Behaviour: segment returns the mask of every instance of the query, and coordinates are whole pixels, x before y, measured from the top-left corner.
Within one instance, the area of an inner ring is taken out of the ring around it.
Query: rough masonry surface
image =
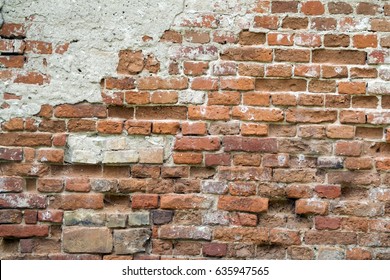
[[[199,1],[195,0],[139,1],[70,1],[59,4],[55,0],[36,1],[8,0],[0,3],[0,259],[308,259],[390,259],[390,50],[390,1],[353,1],[229,0]]]

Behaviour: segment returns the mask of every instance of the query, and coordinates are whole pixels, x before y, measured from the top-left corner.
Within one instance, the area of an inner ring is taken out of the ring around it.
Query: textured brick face
[[[266,258],[287,259],[389,259],[390,203],[390,50],[390,5],[384,1],[296,1],[278,0],[260,1],[224,0],[223,5],[199,4],[189,0],[166,29],[156,32],[148,27],[148,34],[136,35],[139,30],[123,29],[112,40],[102,33],[103,43],[95,38],[86,44],[93,47],[79,49],[81,44],[72,39],[61,41],[61,33],[34,32],[49,24],[35,21],[27,14],[13,18],[11,13],[0,29],[0,80],[2,91],[0,95],[0,239],[0,259],[38,258],[91,259],[211,259],[218,258],[241,259]],[[91,82],[78,88],[80,98],[75,98],[69,75]],[[59,87],[73,98],[50,89]],[[100,31],[93,29],[86,32],[95,35]],[[78,56],[85,59],[78,66]],[[12,239],[13,247],[5,244]],[[137,22],[140,28],[147,23]]]

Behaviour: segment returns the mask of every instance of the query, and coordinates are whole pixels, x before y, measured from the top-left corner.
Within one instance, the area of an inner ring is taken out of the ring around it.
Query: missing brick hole
[[[129,210],[130,206],[130,201],[129,196],[113,195],[105,195],[104,200],[104,207],[111,210]]]

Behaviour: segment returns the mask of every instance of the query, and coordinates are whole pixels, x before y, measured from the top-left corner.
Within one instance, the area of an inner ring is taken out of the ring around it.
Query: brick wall
[[[389,52],[390,40],[390,1],[248,1],[230,0],[207,3],[207,10],[187,0],[191,7],[176,16],[170,27],[156,38],[147,34],[142,37],[143,47],[126,47],[115,53],[117,67],[112,73],[94,78],[100,90],[98,102],[88,99],[78,103],[56,101],[56,91],[42,96],[37,113],[25,109],[19,87],[39,93],[54,81],[59,82],[64,77],[50,75],[51,61],[66,56],[74,42],[29,39],[29,31],[37,24],[31,17],[19,22],[4,22],[0,32],[0,77],[2,84],[12,85],[13,91],[3,90],[0,105],[3,112],[0,134],[0,258],[5,259],[187,259],[211,258],[256,259],[390,259],[390,134],[387,130],[390,120]]]

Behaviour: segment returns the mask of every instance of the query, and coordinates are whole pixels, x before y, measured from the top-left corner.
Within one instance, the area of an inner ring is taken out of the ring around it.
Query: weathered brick
[[[277,143],[276,139],[270,138],[261,139],[252,137],[229,136],[225,136],[223,139],[224,150],[228,152],[231,151],[239,151],[254,152],[258,152],[273,153],[277,151]]]
[[[46,208],[47,204],[46,200],[46,196],[30,193],[21,193],[19,194],[0,194],[0,208],[31,208],[35,209],[36,208],[40,209],[42,208]]]
[[[15,192],[22,192],[26,186],[26,182],[25,179],[18,177],[0,177],[0,193]]]
[[[42,237],[47,237],[49,234],[49,226],[45,225],[0,225],[0,237],[9,238],[11,237],[16,238],[21,238]]]
[[[260,212],[264,212],[268,210],[268,198],[248,197],[223,196],[220,196],[218,202],[218,209],[230,211],[239,211],[259,213]]]
[[[113,239],[110,230],[107,228],[81,227],[65,227],[63,230],[63,251],[70,253],[109,253],[112,251],[113,243]]]
[[[122,230],[114,230],[113,238],[114,252],[117,254],[132,254],[146,251],[146,242],[151,238],[151,233],[150,229],[124,229]]]
[[[49,203],[53,208],[57,208],[65,210],[86,209],[101,209],[104,205],[103,200],[104,196],[100,194],[68,194],[64,195],[59,195],[54,197],[54,200]]]
[[[163,195],[161,196],[160,207],[162,209],[208,209],[211,205],[212,201],[208,198],[204,196],[195,195],[189,194],[181,194],[175,195],[171,194],[173,195]]]
[[[56,117],[63,118],[91,118],[95,117],[100,118],[105,118],[107,115],[106,107],[103,105],[83,103],[74,105],[68,104],[60,105],[54,108],[54,114]]]
[[[300,199],[296,201],[295,210],[296,214],[311,214],[326,215],[328,211],[328,209],[329,203],[325,202],[326,201],[312,200],[304,199]]]
[[[160,227],[159,232],[159,237],[162,239],[183,239],[204,240],[211,240],[212,235],[212,231],[209,227],[201,226],[189,226],[169,225],[164,225]]]

